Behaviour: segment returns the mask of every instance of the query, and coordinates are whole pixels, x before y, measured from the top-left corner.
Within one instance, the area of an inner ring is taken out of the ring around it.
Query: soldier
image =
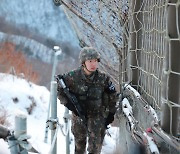
[[[81,51],[79,57],[81,65],[78,69],[69,72],[63,75],[64,81],[70,92],[75,95],[80,105],[84,112],[87,122],[86,126],[78,116],[77,112],[72,104],[73,103],[68,102],[65,96],[62,91],[61,87],[58,86],[58,98],[60,99],[61,103],[65,105],[68,109],[72,111],[72,125],[71,129],[75,139],[75,154],[84,154],[86,150],[86,143],[88,139],[88,149],[89,154],[100,154],[105,134],[106,129],[108,124],[112,123],[114,119],[114,115],[116,111],[115,104],[116,106],[116,92],[115,87],[108,76],[104,73],[98,70],[98,62],[100,62],[100,56],[98,52],[94,48],[90,47],[84,47]]]

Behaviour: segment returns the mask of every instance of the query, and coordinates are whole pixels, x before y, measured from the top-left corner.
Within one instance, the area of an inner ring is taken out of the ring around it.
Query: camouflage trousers
[[[87,127],[83,124],[79,117],[73,115],[72,120],[72,125],[71,129],[75,139],[75,154],[85,154],[86,148],[86,142],[88,146],[88,148],[87,149],[89,153],[96,154],[100,154],[104,138],[105,134],[105,132],[104,117],[101,116],[89,117],[87,123]]]

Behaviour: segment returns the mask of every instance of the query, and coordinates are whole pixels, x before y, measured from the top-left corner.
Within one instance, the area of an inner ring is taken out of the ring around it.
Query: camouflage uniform
[[[75,138],[75,154],[83,154],[85,153],[87,138],[88,140],[88,152],[94,154],[100,154],[105,133],[106,128],[105,126],[106,120],[110,112],[114,116],[116,110],[115,106],[116,102],[116,91],[110,79],[106,74],[101,72],[97,70],[90,75],[86,76],[82,66],[77,69],[69,72],[63,75],[64,80],[70,92],[74,94],[77,98],[83,110],[87,120],[87,127],[83,124],[79,117],[73,113],[72,122],[72,132]],[[63,98],[65,101],[66,99],[61,92],[58,95],[62,103],[66,106],[67,101],[62,102]],[[92,55],[89,59],[93,59]],[[99,60],[96,54],[96,58]]]

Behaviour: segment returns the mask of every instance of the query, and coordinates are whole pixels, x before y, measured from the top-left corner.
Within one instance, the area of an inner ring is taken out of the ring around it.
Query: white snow
[[[132,129],[133,129],[135,125],[135,121],[134,121],[132,108],[127,98],[124,98],[122,102],[122,108],[123,112],[126,116],[127,117],[129,122],[130,122],[131,128]]]
[[[45,130],[48,111],[49,98],[50,94],[47,88],[40,86],[34,84],[23,79],[7,74],[0,73],[0,115],[3,110],[7,110],[9,116],[7,117],[11,125],[7,127],[11,130],[14,130],[14,126],[15,116],[18,114],[24,114],[27,118],[27,135],[29,135],[32,137],[28,140],[34,148],[42,154],[48,154],[49,150],[50,150],[51,146],[50,130],[48,130],[48,142],[44,144]],[[108,154],[112,153],[116,146],[116,139],[118,136],[118,128],[114,127],[110,127],[108,130],[112,137],[106,136],[103,145],[102,154]],[[57,153],[66,154],[66,140],[61,131],[59,129],[57,137]],[[63,117],[65,110],[64,106],[58,102],[57,109],[58,113],[58,117],[60,124],[65,125]],[[8,143],[2,139],[0,139],[0,154],[10,154],[10,151],[8,147]],[[70,133],[71,142],[70,147],[70,153],[73,154],[74,152],[74,139],[72,134]],[[28,110],[33,104],[34,106],[31,114],[28,114]]]
[[[148,144],[148,145],[150,149],[151,153],[159,154],[159,151],[156,144],[155,143],[152,137],[148,136],[149,135],[145,132],[142,134],[146,137]]]
[[[141,97],[137,90],[135,89],[131,86],[127,84],[126,84],[123,86],[133,92],[136,97],[139,98]]]
[[[157,122],[158,124],[159,120],[158,116],[156,112],[150,105],[146,105],[144,108],[148,111],[147,112],[151,113],[155,121],[156,122]]]

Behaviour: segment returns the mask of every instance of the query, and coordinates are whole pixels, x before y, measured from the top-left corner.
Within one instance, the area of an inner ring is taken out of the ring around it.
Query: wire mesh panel
[[[167,26],[166,33],[167,49],[165,53],[165,61],[163,69],[163,76],[162,99],[162,103],[161,107],[163,111],[163,116],[162,123],[163,129],[170,133],[172,135],[178,136],[176,135],[180,133],[180,126],[179,128],[180,122],[180,115],[179,111],[180,107],[180,60],[179,62],[180,56],[180,0],[172,0],[167,3],[166,8],[166,16]]]
[[[134,29],[134,30],[135,31],[131,34],[136,33],[138,39],[136,39],[136,43],[137,45],[135,50],[131,50],[131,47],[129,50],[130,54],[133,51],[136,56],[137,65],[132,65],[132,67],[135,67],[138,71],[138,80],[136,83],[143,97],[147,99],[149,103],[150,103],[156,108],[160,107],[160,103],[162,82],[162,73],[163,63],[165,58],[165,54],[166,50],[165,49],[166,41],[165,37],[166,33],[166,24],[164,19],[158,17],[161,17],[165,15],[165,2],[163,1],[144,1],[141,5],[140,3],[139,9],[133,11],[139,11],[137,14],[139,22],[138,25],[138,29]]]
[[[130,64],[129,71],[129,76],[133,83],[146,101],[156,109],[161,111],[162,118],[161,123],[164,130],[172,135],[176,136],[179,132],[178,128],[179,116],[178,112],[179,108],[180,96],[180,63],[177,57],[180,56],[179,50],[180,44],[179,31],[180,27],[180,23],[179,12],[180,12],[179,3],[180,1],[173,1],[155,0],[151,1],[145,0],[140,2],[136,0],[134,0],[131,4],[130,10],[133,11],[129,14],[130,18],[130,26],[129,37],[130,42],[128,52],[129,55],[127,55],[129,60],[128,64]]]

